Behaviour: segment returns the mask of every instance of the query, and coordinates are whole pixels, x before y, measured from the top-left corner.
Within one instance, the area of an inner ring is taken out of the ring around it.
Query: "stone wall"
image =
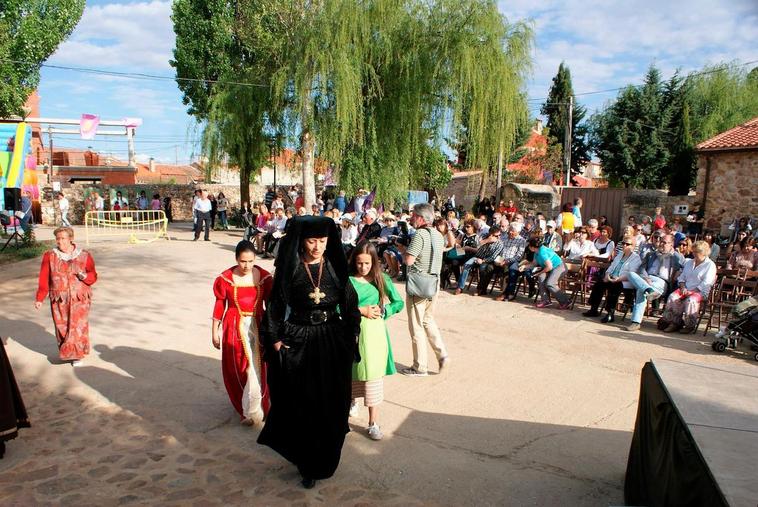
[[[230,208],[239,208],[241,204],[239,186],[235,185],[207,184],[200,183],[195,185],[173,185],[163,184],[125,185],[121,186],[103,185],[96,186],[75,184],[62,190],[72,206],[68,217],[74,225],[83,223],[85,208],[84,197],[87,190],[96,190],[106,198],[106,209],[110,209],[109,197],[111,189],[120,190],[129,203],[133,209],[140,192],[145,191],[149,201],[155,193],[159,194],[162,199],[167,196],[171,197],[172,205],[172,213],[174,221],[192,221],[192,199],[195,188],[203,189],[214,195],[223,192],[230,204]],[[42,224],[52,225],[60,222],[60,213],[54,198],[52,187],[41,187]],[[253,203],[262,201],[266,188],[256,184],[250,184],[250,196]]]
[[[702,197],[705,192],[705,179],[708,163],[710,159],[710,171],[705,208],[705,224],[707,228],[726,233],[728,227],[736,217],[748,216],[753,217],[758,217],[758,150],[751,151],[709,152],[698,154],[698,163],[697,194]]]
[[[443,203],[449,197],[455,195],[456,206],[462,206],[467,210],[471,209],[478,196],[479,189],[481,182],[481,171],[467,171],[453,174],[450,182],[446,188],[440,192],[440,198],[438,202]],[[496,185],[494,181],[489,181],[485,195],[490,196],[495,195],[496,189]]]
[[[627,224],[629,216],[635,216],[638,220],[645,215],[652,217],[654,216],[655,208],[661,206],[663,214],[666,218],[668,222],[672,222],[674,218],[679,218],[682,224],[685,224],[686,214],[676,214],[675,209],[679,206],[686,205],[690,210],[698,200],[697,196],[693,194],[686,196],[669,196],[665,190],[638,190],[630,190],[624,201],[622,217],[622,224]]]
[[[507,183],[503,186],[502,197],[506,202],[510,199],[514,200],[514,205],[520,210],[525,210],[542,213],[549,218],[553,218],[558,214],[560,205],[560,193],[558,187],[547,185],[532,185],[512,183]]]

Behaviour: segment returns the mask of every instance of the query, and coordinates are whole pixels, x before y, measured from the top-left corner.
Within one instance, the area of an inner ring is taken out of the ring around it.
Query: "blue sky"
[[[571,69],[575,93],[579,94],[639,83],[649,65],[654,62],[668,78],[677,68],[687,71],[701,69],[704,65],[736,60],[742,62],[758,60],[758,2],[751,0],[710,1],[702,0],[641,1],[623,2],[600,0],[518,0],[499,2],[499,8],[510,21],[531,19],[535,28],[534,66],[528,89],[532,111],[536,115],[560,62],[565,61]],[[146,161],[150,156],[167,163],[186,163],[196,151],[194,121],[187,115],[175,82],[138,80],[44,68],[40,88],[42,115],[48,117],[78,118],[82,113],[98,114],[102,119],[143,118],[143,126],[138,129],[135,144],[139,160]],[[46,63],[54,65],[94,68],[111,71],[173,76],[169,63],[174,45],[170,1],[133,2],[93,1],[89,0],[81,21],[72,35]],[[56,145],[78,147],[92,146],[102,152],[126,159],[126,141],[86,141],[56,138]],[[578,100],[594,111],[616,95],[612,92],[578,96]]]

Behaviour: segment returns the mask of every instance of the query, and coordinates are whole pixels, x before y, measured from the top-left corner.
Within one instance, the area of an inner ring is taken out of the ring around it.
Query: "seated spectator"
[[[365,212],[361,218],[362,225],[359,229],[359,235],[356,244],[364,241],[376,239],[380,238],[382,226],[377,221],[377,214],[375,210],[371,209]]]
[[[591,241],[589,241],[586,229],[582,229],[574,234],[574,239],[564,246],[564,249],[567,259],[574,260],[580,260],[585,257],[590,256],[598,256],[598,250]]]
[[[597,257],[608,259],[614,258],[616,245],[610,238],[612,237],[613,231],[611,227],[606,225],[599,228],[599,236],[594,241],[594,245],[598,252]]]
[[[725,253],[727,257],[731,257],[734,252],[739,252],[741,242],[748,237],[747,231],[743,230],[737,232],[734,240],[727,247]]]
[[[608,225],[608,217],[604,215],[600,215],[598,218],[598,226],[601,227]]]
[[[504,213],[510,215],[511,217],[517,213],[518,211],[517,207],[515,205],[513,200],[509,199],[507,202],[507,206],[505,208],[501,213]]]
[[[524,221],[519,234],[520,234],[522,238],[526,241],[532,236],[533,232],[537,230],[535,224],[534,218],[529,218]],[[520,222],[515,222],[518,223]]]
[[[594,241],[600,238],[601,234],[599,230],[599,225],[598,220],[593,218],[588,221],[586,227],[590,241]]]
[[[636,249],[637,253],[644,245],[647,241],[647,236],[643,232],[643,225],[637,223],[634,227],[635,235]]]
[[[341,230],[340,228],[342,246],[346,253],[352,249],[356,244],[356,240],[358,236],[357,228],[353,222],[353,218],[350,214],[346,214],[341,217]]]
[[[542,244],[542,240],[535,238],[531,238],[528,243],[528,248],[534,255],[533,261],[520,267],[521,272],[531,271],[531,276],[537,278],[539,282],[539,289],[541,297],[541,301],[535,305],[539,308],[549,307],[552,304],[550,299],[551,295],[557,299],[559,303],[559,309],[568,309],[570,306],[570,301],[567,295],[560,290],[559,284],[560,280],[566,271],[565,265],[556,253]]]
[[[686,238],[680,242],[677,247],[677,251],[684,257],[687,259],[693,258],[692,249],[692,239]]]
[[[555,221],[551,220],[546,222],[546,231],[543,237],[543,244],[555,252],[559,254],[562,250],[563,245],[561,236],[555,231],[556,227]]]
[[[607,269],[604,277],[593,285],[589,299],[590,309],[582,314],[587,317],[596,317],[601,314],[597,311],[605,294],[605,307],[607,314],[600,322],[606,323],[615,322],[615,311],[619,296],[623,289],[630,289],[634,286],[629,280],[629,274],[637,271],[641,264],[641,260],[638,254],[634,252],[634,237],[627,236],[622,239],[621,244],[623,249],[620,255],[616,256],[611,264]]]
[[[713,232],[709,231],[704,232],[703,240],[710,245],[711,250],[709,256],[710,259],[716,262],[720,254],[720,247],[716,241]]]
[[[507,277],[507,285],[503,293],[495,299],[501,302],[507,298],[511,302],[516,296],[517,284],[520,276],[519,265],[527,246],[527,240],[520,233],[521,227],[519,223],[512,223],[509,227],[507,235],[502,241],[503,247],[501,255],[502,260],[496,260],[495,264],[503,268]]]
[[[490,227],[487,223],[483,215],[477,221],[477,231],[481,241],[489,235],[489,231]]]
[[[645,236],[649,236],[653,231],[653,227],[652,222],[650,217],[646,215],[644,215],[641,219],[642,223],[641,224],[641,233],[645,235]]]
[[[307,211],[305,207],[303,206],[299,206],[301,207],[297,207],[297,216],[305,216],[307,215]]]
[[[643,257],[639,274],[630,272],[628,276],[629,280],[636,289],[631,324],[626,327],[626,331],[637,331],[640,327],[646,304],[670,292],[678,275],[681,271],[685,261],[684,257],[675,250],[673,234],[664,234],[658,241],[656,250],[650,251]]]
[[[284,215],[284,210],[281,208],[276,208],[275,215],[269,222],[266,227],[268,232],[264,237],[265,250],[264,257],[266,256],[273,257],[275,249],[279,241],[284,235],[288,219]]]
[[[694,332],[697,325],[700,306],[703,300],[707,299],[709,293],[716,280],[717,269],[715,263],[708,258],[710,251],[709,245],[703,241],[697,241],[692,248],[694,258],[686,260],[683,268],[677,280],[678,288],[668,297],[666,306],[662,317],[658,323],[658,327],[668,333],[676,331],[687,334]]]
[[[737,219],[730,225],[728,229],[732,231],[730,240],[734,241],[736,239],[739,233],[744,231],[746,234],[746,236],[749,236],[752,230],[752,226],[748,217],[744,217]]]
[[[264,240],[268,231],[267,230],[267,225],[270,221],[271,217],[265,204],[261,203],[258,209],[258,213],[255,217],[250,232],[252,239],[248,238],[246,239],[253,241],[257,252],[261,252],[264,251]]]
[[[481,242],[474,256],[463,264],[463,268],[458,283],[458,287],[455,291],[456,295],[460,294],[464,288],[470,271],[475,266],[480,272],[490,264],[494,263],[496,258],[501,255],[503,244],[500,240],[501,231],[498,226],[494,226],[489,229],[489,233],[485,239]],[[480,280],[478,291],[479,295],[483,293],[485,288]]]
[[[644,259],[646,255],[653,251],[657,251],[660,240],[666,233],[662,230],[657,230],[651,234],[649,239],[639,250],[640,259]]]
[[[754,238],[744,238],[739,244],[739,250],[732,253],[727,262],[727,269],[750,270],[758,270],[758,251],[756,251],[756,243]]]
[[[677,217],[675,217],[672,222],[671,227],[671,232],[680,233],[684,232],[683,231],[683,227],[681,222],[681,218]]]
[[[460,278],[460,266],[475,255],[479,247],[480,239],[476,229],[476,220],[470,219],[463,223],[463,229],[458,235],[456,239],[456,249],[450,250],[444,260],[444,262],[448,263],[450,268],[449,272],[453,274],[457,285]],[[447,280],[443,279],[444,285]]]

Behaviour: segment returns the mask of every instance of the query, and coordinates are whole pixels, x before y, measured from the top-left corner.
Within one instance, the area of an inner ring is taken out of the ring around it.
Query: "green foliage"
[[[13,115],[22,115],[22,107],[28,97],[38,87],[40,66],[70,34],[80,19],[85,5],[85,0],[4,0],[0,5],[0,76],[0,117],[7,117]]]
[[[206,151],[216,157],[227,154],[240,163],[251,164],[267,151],[265,145],[275,139],[280,143],[298,144],[306,134],[315,141],[318,156],[335,164],[341,188],[376,187],[379,201],[389,201],[403,194],[413,183],[437,180],[424,174],[427,147],[438,145],[444,131],[455,132],[464,124],[469,145],[466,163],[471,167],[494,168],[501,147],[512,150],[517,126],[525,114],[524,81],[531,64],[532,29],[527,23],[508,24],[492,0],[323,0],[315,3],[307,0],[238,0],[233,14],[222,4],[205,12],[199,2],[178,0],[173,11],[177,37],[176,66],[179,77],[221,78],[258,84],[240,93],[234,85],[182,88],[191,112],[208,123],[204,128],[213,130]],[[195,13],[203,21],[197,30],[220,25],[232,42],[214,45],[188,40],[197,35],[189,13]],[[214,58],[212,49],[218,46],[224,57]]]
[[[562,61],[557,73],[553,80],[546,102],[542,105],[541,113],[547,117],[546,127],[549,131],[548,141],[551,146],[559,145],[562,152],[566,133],[567,121],[568,117],[567,113],[570,101],[573,96],[571,142],[571,155],[570,166],[573,172],[576,172],[590,161],[590,151],[587,140],[588,132],[588,127],[584,120],[587,112],[586,107],[578,103],[574,95],[570,70]]]
[[[656,67],[651,67],[641,88],[631,86],[621,91],[618,96],[605,110],[594,115],[591,120],[591,144],[601,161],[610,181],[629,187],[646,188],[660,188],[668,186],[670,195],[686,195],[695,182],[696,168],[695,145],[758,115],[758,72],[749,73],[739,66],[733,64],[706,68],[683,78],[677,73],[664,84]]]

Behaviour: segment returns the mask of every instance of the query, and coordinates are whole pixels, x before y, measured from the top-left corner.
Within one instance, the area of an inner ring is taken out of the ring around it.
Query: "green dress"
[[[389,301],[384,307],[384,319],[370,319],[365,317],[361,318],[359,342],[358,346],[360,354],[361,362],[353,364],[352,377],[354,381],[368,381],[380,379],[384,376],[396,373],[388,329],[384,320],[401,311],[404,307],[404,303],[388,275],[383,274],[387,296]],[[357,280],[353,277],[349,277],[358,296],[358,306],[360,307],[379,304],[379,291],[373,284]]]

